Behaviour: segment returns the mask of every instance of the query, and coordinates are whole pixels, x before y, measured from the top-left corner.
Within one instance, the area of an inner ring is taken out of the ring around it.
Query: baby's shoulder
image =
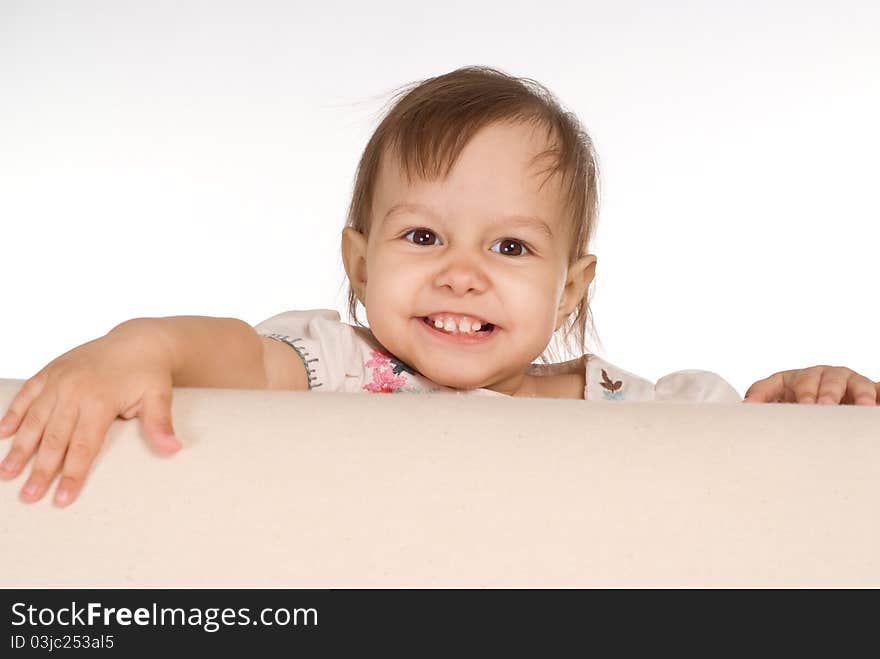
[[[581,357],[563,362],[548,364],[531,364],[527,370],[527,374],[547,379],[547,384],[538,385],[548,392],[552,392],[552,397],[575,397],[587,400],[653,400],[653,382],[619,367],[596,355],[585,353]],[[575,386],[581,391],[575,392]]]
[[[409,391],[427,392],[439,389],[386,350],[376,339],[369,328],[344,322],[337,311],[326,309],[284,311],[253,326],[259,335],[282,341],[297,352],[306,366],[310,390],[358,393],[391,393]]]
[[[586,375],[585,400],[633,401],[654,400],[654,382],[622,368],[594,354],[588,354],[584,357],[586,365]]]
[[[328,341],[354,344],[360,341],[371,342],[375,340],[368,328],[356,326],[342,321],[339,312],[331,309],[311,309],[307,310],[290,310],[275,315],[262,321],[253,327],[261,335],[273,334],[288,338],[307,337],[311,339],[320,339]]]
[[[689,369],[672,372],[662,376],[655,382],[630,372],[596,355],[588,355],[586,373],[587,382],[585,396],[589,400],[713,402],[740,402],[741,397],[734,387],[718,374],[707,370]]]
[[[329,309],[311,309],[307,310],[289,310],[267,318],[254,326],[255,331],[262,336],[284,342],[299,354],[305,365],[309,379],[309,388],[322,391],[345,391],[350,388],[352,379],[356,380],[363,377],[365,363],[371,352],[379,347],[369,330],[342,321],[339,312]]]

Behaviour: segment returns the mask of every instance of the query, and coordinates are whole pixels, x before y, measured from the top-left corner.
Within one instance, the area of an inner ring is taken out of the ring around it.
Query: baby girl
[[[168,453],[180,448],[171,423],[172,387],[265,388],[318,391],[420,393],[568,398],[596,401],[683,400],[713,402],[742,401],[735,389],[715,373],[695,370],[673,372],[654,383],[619,368],[586,350],[590,289],[598,259],[588,251],[597,223],[599,181],[593,144],[575,116],[565,111],[541,84],[483,67],[468,67],[404,88],[370,139],[361,158],[341,247],[348,282],[350,324],[341,322],[338,312],[321,309],[283,312],[253,327],[237,319],[190,316],[129,319],[106,334],[56,358],[23,385],[0,423],[0,437],[16,436],[0,468],[2,478],[15,478],[34,455],[33,469],[22,490],[23,501],[40,500],[56,477],[60,477],[55,503],[66,506],[77,497],[113,419],[140,416],[155,448]],[[775,373],[749,387],[747,401],[831,403],[875,405],[880,395],[880,384],[843,367],[818,366]],[[554,338],[579,358],[567,361],[555,358]],[[366,309],[367,326],[357,318],[357,302]]]

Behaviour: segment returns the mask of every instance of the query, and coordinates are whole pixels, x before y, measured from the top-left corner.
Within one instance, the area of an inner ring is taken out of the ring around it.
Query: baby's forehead
[[[476,135],[455,154],[426,148],[403,151],[392,145],[382,153],[374,182],[374,196],[398,195],[405,192],[432,190],[465,191],[469,192],[480,191],[487,195],[540,197],[544,202],[557,203],[564,197],[563,175],[555,145],[546,137],[521,129],[485,130]]]
[[[381,168],[388,175],[431,181],[447,175],[462,162],[478,161],[491,162],[500,159],[518,165],[524,174],[538,174],[557,164],[560,151],[558,140],[552,130],[540,124],[516,122],[497,122],[482,127],[472,134],[452,133],[445,135],[416,138],[399,136],[391,139],[380,151]]]
[[[480,217],[489,222],[500,216],[518,215],[542,218],[552,229],[554,234],[561,234],[567,225],[568,198],[561,173],[555,144],[545,127],[507,123],[490,125],[476,132],[456,151],[448,145],[394,142],[382,152],[372,192],[372,223],[381,222],[393,207],[404,205],[417,205],[434,209],[434,216],[451,220],[461,217]]]

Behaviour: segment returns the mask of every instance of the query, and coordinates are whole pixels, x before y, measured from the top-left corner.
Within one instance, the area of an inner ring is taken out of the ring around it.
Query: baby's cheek
[[[410,323],[406,311],[396,307],[393,303],[393,298],[389,300],[381,295],[374,295],[371,299],[368,295],[368,303],[366,307],[367,322],[374,337],[387,349],[397,354],[407,345],[407,335],[411,333],[413,328],[407,327]]]

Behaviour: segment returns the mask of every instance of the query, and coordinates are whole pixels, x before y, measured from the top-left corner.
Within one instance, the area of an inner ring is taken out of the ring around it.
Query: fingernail
[[[813,404],[815,401],[813,397],[811,396],[804,396],[799,399],[799,403],[802,404]]]
[[[71,497],[70,491],[66,488],[60,488],[56,494],[55,500],[58,505],[64,505],[68,503]]]
[[[818,399],[818,403],[821,404],[833,404],[836,402],[829,396],[823,396]]]
[[[36,482],[28,482],[24,487],[22,491],[23,495],[30,498],[36,495],[39,489],[39,484]]]
[[[18,468],[18,463],[14,458],[6,457],[0,465],[0,469],[7,473],[11,474],[15,472]]]

